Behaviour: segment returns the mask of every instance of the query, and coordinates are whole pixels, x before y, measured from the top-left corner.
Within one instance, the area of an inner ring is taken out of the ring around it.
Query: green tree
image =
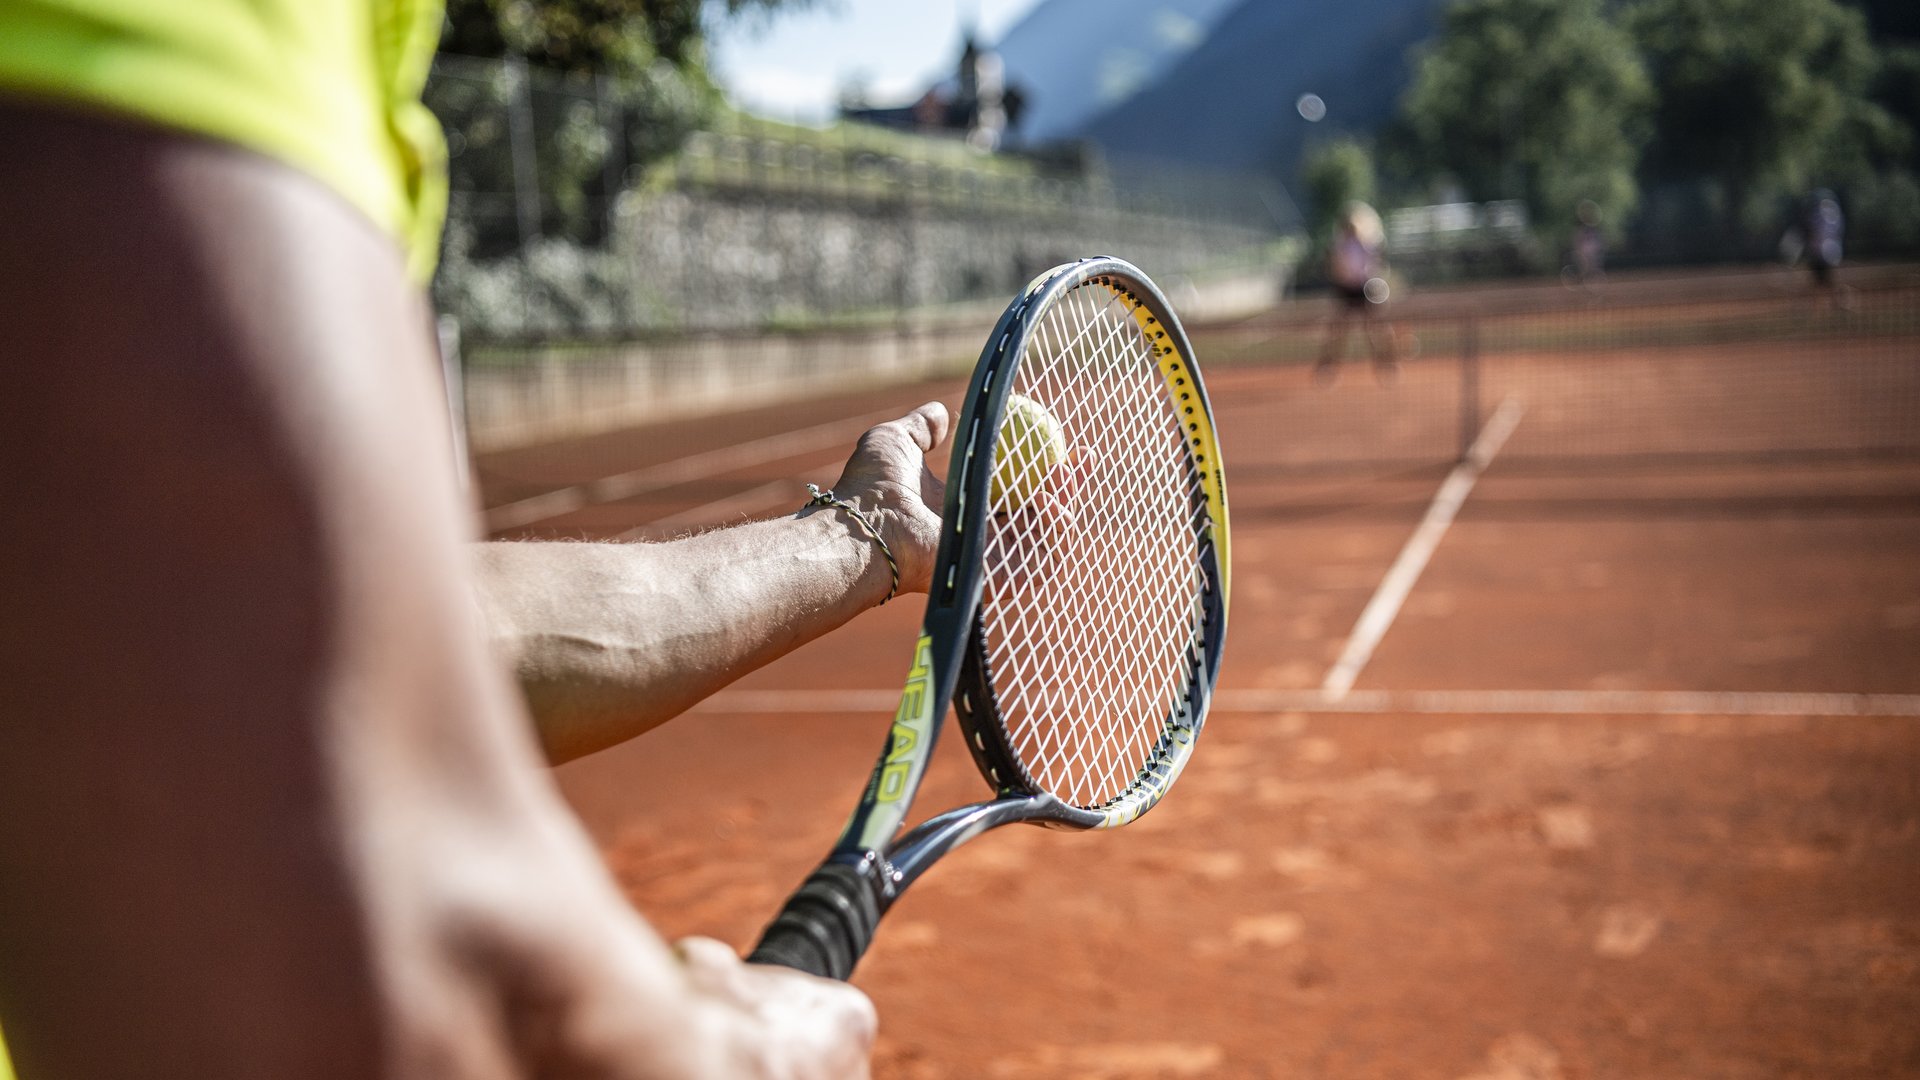
[[[1638,201],[1635,166],[1648,133],[1650,86],[1627,34],[1608,20],[1599,0],[1461,0],[1446,10],[1440,32],[1418,61],[1412,85],[1402,101],[1398,128],[1407,144],[1404,159],[1420,172],[1450,174],[1473,199],[1517,198],[1525,201],[1538,232],[1560,242],[1571,230],[1581,200],[1595,201],[1609,225],[1622,221]]]
[[[513,128],[525,126],[538,187],[539,233],[591,242],[600,239],[623,177],[676,151],[687,135],[710,118],[722,99],[706,68],[704,37],[712,20],[807,6],[810,0],[448,0],[441,46],[443,56],[425,98],[449,132],[451,181],[460,203],[455,209],[470,253],[482,256],[513,251],[522,241],[516,201],[522,197]],[[524,61],[524,69],[496,61]]]
[[[703,67],[702,44],[708,19],[806,6],[808,0],[505,0],[447,0],[442,49],[463,55],[485,57],[519,55],[535,66],[576,74],[639,77],[657,60],[691,70]]]
[[[1648,174],[1659,180],[1706,180],[1713,185],[1730,232],[1767,214],[1776,197],[1842,178],[1902,148],[1902,125],[1866,95],[1878,66],[1862,14],[1830,0],[1641,0],[1627,11],[1627,24],[1638,43],[1656,90],[1655,137],[1648,149]]]
[[[1851,173],[1844,181],[1850,232],[1869,250],[1912,250],[1920,241],[1920,46],[1888,45],[1879,50],[1877,70],[1870,87],[1870,96],[1878,114],[1852,126],[1855,138],[1843,141],[1842,152],[1851,151]]]
[[[1308,198],[1311,234],[1318,240],[1327,235],[1344,207],[1351,201],[1371,202],[1375,199],[1376,175],[1372,151],[1367,144],[1356,139],[1343,137],[1312,147],[1307,154],[1301,168],[1302,189]]]
[[[1906,138],[1902,163],[1911,168],[1920,169],[1920,129],[1920,45],[1889,45],[1880,50],[1878,69],[1871,85],[1871,96],[1874,103],[1884,110],[1903,127]]]

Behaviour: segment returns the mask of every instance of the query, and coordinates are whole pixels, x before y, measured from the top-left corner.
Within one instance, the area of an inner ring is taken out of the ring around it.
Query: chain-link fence
[[[473,339],[534,341],[886,321],[904,311],[1010,295],[1036,273],[1066,259],[1101,252],[1126,256],[1163,278],[1284,263],[1279,237],[1298,227],[1298,214],[1284,192],[1266,178],[1210,174],[1158,164],[1106,163],[1084,150],[1038,156],[981,153],[960,141],[842,122],[823,127],[710,111],[687,99],[682,85],[565,76],[517,62],[440,56],[426,97],[448,132],[453,187],[451,217],[436,298]]]

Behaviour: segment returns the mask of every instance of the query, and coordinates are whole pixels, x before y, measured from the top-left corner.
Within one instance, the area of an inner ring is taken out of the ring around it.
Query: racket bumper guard
[[[859,862],[830,861],[818,868],[789,900],[782,912],[772,922],[747,960],[753,963],[778,965],[845,982],[871,942],[882,910],[882,873],[877,855],[868,852]]]

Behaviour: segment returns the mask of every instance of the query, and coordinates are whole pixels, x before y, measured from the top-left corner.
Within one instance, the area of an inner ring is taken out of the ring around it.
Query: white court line
[[[1539,690],[1423,691],[1363,690],[1335,696],[1324,690],[1295,690],[1223,690],[1216,693],[1211,711],[1224,714],[1299,712],[1362,714],[1470,715],[1772,716],[1920,718],[1920,694],[1684,691]],[[891,713],[899,703],[900,691],[876,689],[816,690],[725,690],[696,706],[697,711],[747,714]]]
[[[1444,480],[1422,520],[1393,563],[1351,631],[1341,655],[1325,677],[1321,689],[1335,702],[1349,692],[1417,581],[1477,479],[1517,425],[1525,407],[1515,398],[1507,397],[1479,433],[1466,456]]]
[[[1840,717],[1861,716],[1920,717],[1920,695],[1799,692],[1551,690],[1436,691],[1355,690],[1336,697],[1323,690],[1273,691],[1220,691],[1215,708],[1228,712],[1309,711],[1354,713],[1592,715],[1687,715]]]
[[[614,539],[618,541],[644,540],[657,535],[659,531],[716,525],[736,515],[747,515],[779,504],[781,498],[801,492],[803,481],[796,478],[784,478],[739,493],[660,518],[618,534]]]
[[[876,423],[903,415],[897,410],[886,410],[746,442],[571,486],[488,509],[483,514],[489,533],[518,528],[563,515],[590,505],[625,499],[714,475],[845,445],[850,449],[854,439]]]
[[[732,713],[777,714],[893,712],[900,704],[901,690],[842,689],[838,690],[728,690],[717,693],[696,704],[691,711]]]

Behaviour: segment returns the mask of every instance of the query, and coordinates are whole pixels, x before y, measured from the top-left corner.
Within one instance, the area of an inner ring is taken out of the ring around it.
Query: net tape
[[[1046,407],[1062,425],[1068,460],[1048,470],[1043,440],[1001,437],[993,466],[1007,489],[1027,469],[1047,470],[1039,492],[1018,508],[993,508],[984,545],[986,581],[981,614],[988,676],[1009,746],[1031,785],[1077,807],[1096,808],[1127,792],[1156,758],[1172,715],[1180,714],[1191,676],[1204,582],[1198,560],[1207,516],[1201,476],[1149,340],[1117,291],[1093,281],[1066,291],[1041,317],[1029,339],[1012,390]]]

